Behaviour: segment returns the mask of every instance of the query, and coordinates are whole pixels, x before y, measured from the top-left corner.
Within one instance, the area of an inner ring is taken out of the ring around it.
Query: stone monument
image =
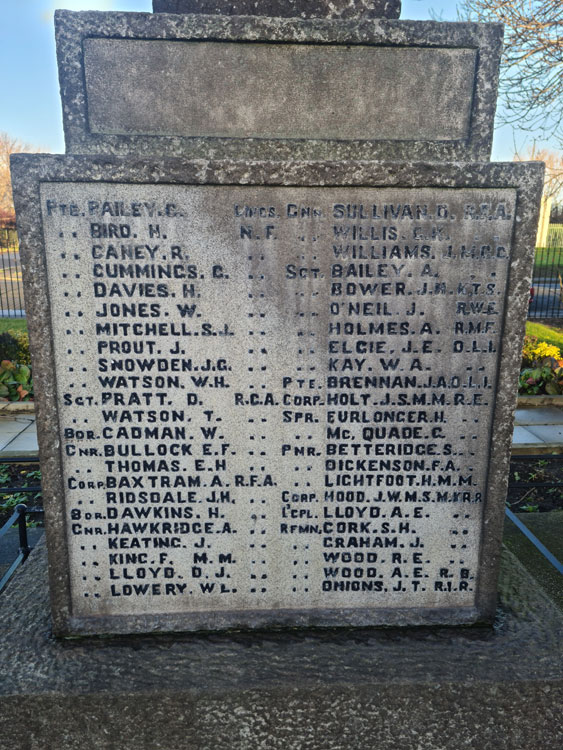
[[[60,11],[55,18],[67,153],[166,156],[275,160],[372,160],[489,161],[491,150],[503,27],[494,25],[402,21],[356,17],[339,20],[244,16],[111,13],[76,13]],[[305,1],[302,8],[316,5]]]
[[[45,674],[29,688],[36,713],[24,747],[84,747],[84,739],[106,748],[335,748],[456,747],[477,737],[498,747],[556,746],[545,719],[554,714],[562,674],[552,663],[535,686],[537,671],[561,631],[561,617],[528,589],[516,562],[506,559],[501,580],[504,613],[494,632],[504,504],[520,354],[543,173],[542,165],[489,163],[502,36],[500,26],[400,21],[398,1],[154,0],[154,14],[57,12],[56,27],[67,156],[19,155],[11,160],[36,387],[47,534],[51,620],[43,596],[15,592],[6,619],[9,629],[31,605],[40,636],[8,643],[9,675]],[[526,710],[514,730],[513,681],[521,681]],[[365,626],[436,626],[430,631],[393,630],[391,638]],[[544,607],[547,618],[539,629],[526,607]],[[120,639],[50,639],[50,626],[56,636],[125,636]],[[5,703],[16,693],[17,676],[3,683]],[[228,631],[211,637],[187,631]],[[467,699],[481,711],[460,710]],[[39,555],[26,570],[41,570]]]
[[[49,531],[58,542],[50,548],[54,623],[61,634],[228,628],[271,625],[466,624],[491,620],[496,610],[496,583],[518,348],[525,311],[536,202],[543,178],[541,165],[408,165],[369,163],[208,162],[138,161],[131,157],[25,157],[14,161],[18,213],[28,232],[22,254],[28,287],[28,314],[35,345],[40,414],[44,491],[49,499]],[[39,337],[48,310],[50,336]],[[60,443],[53,441],[52,424],[60,424]]]
[[[397,4],[364,4],[332,7],[339,19],[318,18],[324,3],[309,5],[304,19],[290,3],[287,18],[221,14],[230,4],[175,4],[192,14],[56,13],[60,77],[68,157],[24,157],[14,160],[14,179],[37,389],[55,633],[66,635],[288,626],[467,624],[493,621],[514,392],[542,173],[541,165],[489,165],[501,28],[494,26],[404,22],[371,15],[396,16]]]

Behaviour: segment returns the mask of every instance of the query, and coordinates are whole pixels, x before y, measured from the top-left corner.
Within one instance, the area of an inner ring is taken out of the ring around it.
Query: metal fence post
[[[23,556],[23,560],[27,559],[31,551],[28,542],[26,521],[27,507],[25,504],[18,504],[15,509],[19,514],[18,520],[19,538],[19,551]]]

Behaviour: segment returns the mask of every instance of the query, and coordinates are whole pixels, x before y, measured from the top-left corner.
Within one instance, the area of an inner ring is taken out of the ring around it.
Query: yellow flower
[[[549,357],[556,359],[561,359],[561,353],[558,347],[552,345],[545,342],[539,342],[535,348],[532,351],[534,359],[539,360]]]

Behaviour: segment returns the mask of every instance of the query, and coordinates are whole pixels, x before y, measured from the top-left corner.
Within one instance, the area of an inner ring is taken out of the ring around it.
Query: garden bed
[[[15,506],[22,503],[29,507],[42,507],[41,492],[28,493],[20,492],[11,493],[8,495],[2,494],[2,487],[35,487],[40,485],[41,475],[37,463],[27,464],[14,463],[6,464],[0,463],[0,527],[8,520],[14,511]]]
[[[510,463],[509,484],[525,484],[530,486],[521,487],[509,486],[507,501],[508,506],[514,513],[531,512],[548,512],[554,510],[563,510],[563,460],[547,455],[526,459],[520,456],[513,456]],[[560,483],[561,487],[553,486]]]

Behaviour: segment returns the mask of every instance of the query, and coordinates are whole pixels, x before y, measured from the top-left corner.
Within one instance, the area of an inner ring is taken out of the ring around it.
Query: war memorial
[[[544,165],[490,162],[502,37],[501,26],[401,21],[399,2],[155,0],[153,14],[57,11],[55,25],[67,154],[13,156],[12,169],[34,369],[47,537],[11,588],[6,620],[14,630],[3,691],[16,716],[26,716],[25,740],[10,748],[206,749],[289,748],[490,748],[559,747],[557,716],[561,695],[560,614],[501,545],[517,379]]]

